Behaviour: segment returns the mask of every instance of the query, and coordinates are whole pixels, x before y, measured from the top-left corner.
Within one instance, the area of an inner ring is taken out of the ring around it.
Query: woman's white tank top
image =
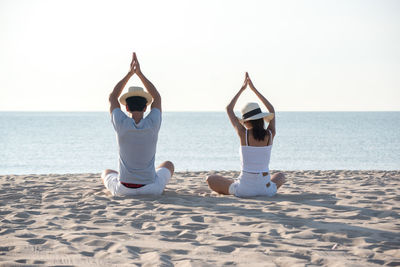
[[[272,144],[267,146],[258,147],[252,146],[248,146],[248,140],[247,138],[248,132],[246,128],[246,146],[240,146],[240,156],[242,168],[242,171],[258,173],[259,172],[269,172],[269,166],[271,154]],[[269,130],[270,136],[270,140],[273,136]]]

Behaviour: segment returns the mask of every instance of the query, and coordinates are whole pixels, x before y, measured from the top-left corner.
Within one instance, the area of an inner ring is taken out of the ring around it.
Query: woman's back
[[[249,172],[269,172],[269,165],[271,153],[272,145],[272,135],[270,131],[267,131],[267,135],[265,135],[264,140],[258,140],[253,137],[251,130],[246,129],[245,136],[245,144],[242,144],[240,148],[240,157],[241,161],[242,171]]]
[[[244,146],[262,147],[265,146],[272,145],[272,139],[273,141],[272,135],[267,129],[266,131],[267,133],[263,140],[258,140],[254,138],[253,131],[252,129],[247,130],[246,128],[246,132],[244,136],[240,138],[241,140],[241,145]]]

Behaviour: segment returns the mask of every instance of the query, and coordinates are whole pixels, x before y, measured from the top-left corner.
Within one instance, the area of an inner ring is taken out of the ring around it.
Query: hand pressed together
[[[133,52],[132,59],[130,66],[129,74],[130,73],[132,75],[136,73],[137,75],[141,75],[142,74],[141,70],[140,65],[135,52]]]

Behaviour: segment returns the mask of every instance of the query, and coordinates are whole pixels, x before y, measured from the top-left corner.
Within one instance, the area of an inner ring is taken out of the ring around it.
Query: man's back
[[[161,114],[160,110],[156,108],[152,108],[151,112],[137,124],[120,109],[117,108],[112,111],[112,123],[117,134],[117,140],[119,148],[119,178],[121,182],[137,184],[149,184],[154,182],[155,176],[155,158],[156,148],[161,121]]]

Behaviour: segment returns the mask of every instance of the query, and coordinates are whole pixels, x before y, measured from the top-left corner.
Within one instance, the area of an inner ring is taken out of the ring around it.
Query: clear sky
[[[321,111],[400,110],[400,1],[393,0],[275,1],[231,0],[175,1],[142,1],[0,0],[0,110],[53,111],[108,111],[108,96],[115,85],[128,71],[132,51],[136,51],[144,74],[157,86],[163,98],[163,109],[170,111],[222,111],[242,84],[245,70],[249,72],[255,85],[272,103],[278,111]],[[246,101],[254,100],[253,95],[247,92],[238,104],[237,109]],[[134,77],[127,85],[140,85],[140,80]]]

